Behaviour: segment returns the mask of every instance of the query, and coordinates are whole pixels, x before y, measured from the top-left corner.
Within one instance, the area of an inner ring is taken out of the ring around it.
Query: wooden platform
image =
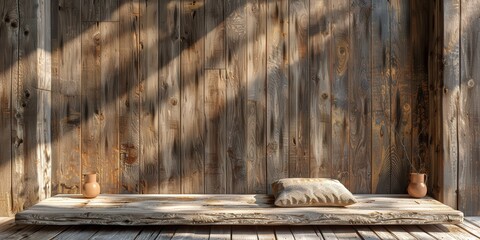
[[[273,206],[273,198],[268,195],[101,195],[94,199],[86,199],[79,195],[58,195],[41,202],[31,208],[16,215],[16,223],[33,224],[70,225],[92,224],[107,225],[241,225],[360,225],[425,224],[460,223],[463,219],[463,214],[431,198],[417,199],[409,198],[404,195],[355,195],[359,203],[343,208],[328,207],[320,208],[316,207],[306,208],[281,208]]]
[[[141,239],[146,240],[163,239],[167,240],[172,239],[204,239],[219,240],[223,239],[262,240],[287,240],[334,239],[366,239],[370,240],[381,239],[403,239],[407,240],[426,239],[480,239],[480,217],[467,217],[463,223],[459,224],[417,225],[357,226],[269,226],[90,226],[63,226],[41,225],[27,225],[17,224],[10,218],[0,218],[0,239],[52,239],[59,240],[82,239]]]

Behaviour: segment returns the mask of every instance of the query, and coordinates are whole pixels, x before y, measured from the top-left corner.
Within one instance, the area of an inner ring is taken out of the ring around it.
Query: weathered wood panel
[[[225,69],[226,63],[225,59],[226,33],[225,25],[226,25],[224,13],[225,8],[225,0],[210,0],[205,2],[205,47],[205,58],[204,67],[207,69]],[[227,4],[229,4],[229,0],[227,0]]]
[[[119,6],[126,7],[118,4],[120,0],[81,0],[82,11],[81,18],[82,21],[119,21]]]
[[[390,53],[391,49],[390,34],[390,9],[387,1],[372,1],[372,57],[371,101],[372,115],[372,141],[371,145],[372,151],[371,161],[372,171],[371,189],[373,193],[389,193],[391,188],[391,153],[390,138],[391,134],[390,123],[391,112],[390,95]]]
[[[335,13],[336,17],[332,21],[332,57],[333,61],[332,84],[332,118],[331,122],[332,136],[332,177],[341,181],[345,186],[350,186],[349,159],[349,127],[348,104],[349,75],[350,47],[349,22],[349,9],[350,5],[348,0],[341,0],[339,1],[330,1],[331,7],[331,11]]]
[[[225,48],[226,34],[224,12],[224,0],[210,0],[205,2],[205,64],[204,62],[205,72],[205,106],[206,128],[205,153],[205,192],[210,193],[226,193],[226,185],[227,133],[227,111],[227,103],[226,92],[227,88],[225,66]],[[207,70],[209,69],[220,69],[218,70]]]
[[[225,11],[228,15],[225,20],[226,24],[226,68],[227,86],[226,90],[227,102],[227,153],[226,158],[227,172],[226,187],[227,193],[242,193],[247,192],[247,178],[248,178],[246,157],[247,105],[247,49],[246,47],[247,43],[246,26],[247,22],[246,7],[246,0],[230,0],[226,6]]]
[[[20,211],[32,205],[40,200],[40,191],[39,180],[41,172],[37,172],[37,158],[36,153],[37,143],[37,117],[38,91],[38,81],[39,75],[37,67],[38,61],[37,55],[38,33],[37,25],[39,20],[37,11],[38,1],[30,2],[32,1],[18,1],[19,18],[18,25],[19,29],[18,46],[18,75],[12,91],[12,107],[14,111],[12,118],[14,132],[13,137],[12,195],[13,203],[12,207],[14,212]]]
[[[123,193],[139,193],[139,183],[140,163],[139,159],[140,141],[140,98],[141,92],[139,78],[139,68],[138,64],[139,60],[139,8],[140,6],[138,0],[121,0],[119,3],[119,21],[118,30],[111,32],[117,34],[110,37],[119,39],[119,68],[118,77],[114,79],[118,82],[118,93],[119,129],[118,136],[119,146],[115,150],[119,151],[120,178],[119,187],[119,191]]]
[[[193,194],[173,195],[169,194],[149,195],[133,194],[129,195],[115,194],[100,195],[93,199],[86,199],[79,195],[73,195],[61,194],[43,201],[39,203],[30,209],[16,215],[16,223],[63,225],[91,224],[108,225],[250,225],[396,225],[403,224],[408,225],[446,223],[451,224],[460,223],[463,219],[463,213],[453,209],[429,197],[418,199],[412,198],[407,195],[373,195],[365,194],[355,195],[358,203],[342,208],[322,207],[308,208],[280,208],[273,205],[273,196],[264,194],[249,195],[221,194]],[[89,218],[81,217],[88,213]]]
[[[82,93],[81,129],[82,140],[81,144],[82,164],[82,174],[90,171],[94,171],[98,172],[98,181],[102,188],[102,192],[109,193],[118,192],[119,175],[118,172],[118,149],[117,151],[118,142],[119,122],[117,102],[118,82],[116,81],[118,74],[118,37],[116,37],[118,30],[118,23],[112,22],[83,22],[82,27],[85,34],[82,35],[82,81],[81,85]]]
[[[227,87],[225,70],[205,70],[205,105],[206,127],[205,158],[205,192],[210,193],[226,193],[226,159],[227,147],[226,143],[227,139],[227,131],[226,127],[227,122],[226,101],[226,89]]]
[[[470,133],[474,133],[474,124],[468,127],[463,114],[468,112],[468,103],[464,102],[468,86],[467,87],[469,70],[475,68],[469,68],[469,60],[467,56],[478,56],[474,49],[468,47],[468,43],[463,42],[464,39],[468,39],[468,34],[475,32],[473,29],[460,29],[460,21],[466,21],[460,18],[460,1],[443,1],[443,35],[441,35],[443,44],[439,50],[442,54],[443,58],[441,64],[442,71],[438,79],[442,82],[438,85],[438,94],[441,94],[441,107],[440,112],[442,121],[438,123],[440,132],[440,150],[438,157],[438,167],[439,199],[452,207],[457,207],[458,203],[457,186],[461,188],[466,186],[458,183],[461,172],[458,168],[459,164],[469,162],[468,156],[473,149],[468,149],[467,144],[474,139],[469,139]],[[462,43],[459,40],[459,34],[462,30]],[[469,185],[467,192],[474,194]],[[466,16],[469,16],[468,9],[464,8]],[[462,50],[462,56],[460,61],[460,48],[466,48]],[[462,65],[462,73],[460,73],[460,65]],[[463,128],[461,134],[458,128]],[[480,190],[475,193],[480,195]],[[465,161],[458,161],[463,158]],[[466,151],[461,151],[463,147]],[[467,168],[474,167],[469,165]],[[459,140],[464,142],[458,143]],[[459,97],[462,98],[459,102]]]
[[[140,147],[139,151],[140,173],[140,180],[139,193],[158,193],[159,175],[158,177],[159,157],[159,110],[157,107],[159,103],[159,56],[158,39],[159,15],[159,5],[158,0],[143,0],[140,4],[140,18],[139,23],[140,27],[139,44],[139,74],[141,103],[140,116]]]
[[[204,60],[204,43],[205,27],[204,22],[205,12],[203,7],[206,1],[202,0],[198,1],[190,0],[181,2],[181,17],[180,21],[183,25],[180,26],[181,42],[180,48],[182,52],[180,70],[181,90],[181,173],[182,193],[203,193],[205,186],[204,180],[205,154],[205,132],[204,99],[205,75],[203,66]]]
[[[101,183],[105,192],[140,193],[269,193],[270,183],[278,178],[291,176],[338,177],[354,192],[405,192],[409,168],[405,156],[417,162],[417,151],[434,173],[438,165],[422,155],[428,143],[431,160],[440,142],[442,120],[431,124],[423,115],[427,110],[433,118],[440,110],[442,98],[430,98],[432,93],[443,91],[441,86],[426,69],[426,41],[437,33],[427,34],[425,12],[433,12],[422,3],[410,0],[382,1],[358,0],[352,1],[258,0],[174,1],[145,0],[75,1],[53,0],[51,8],[52,32],[48,35],[48,16],[39,18],[49,0],[37,6],[23,0],[19,23],[3,16],[5,29],[21,25],[17,42],[20,48],[19,74],[12,74],[11,111],[6,111],[12,125],[13,165],[14,192],[33,203],[41,195],[48,196],[48,177],[52,176],[53,193],[80,193],[82,171],[99,169]],[[25,181],[35,181],[43,186],[36,193],[24,188]],[[51,74],[48,60],[49,51],[52,55]],[[52,162],[52,174],[48,168],[49,158]],[[53,78],[50,91],[48,76]],[[51,113],[47,103],[51,97]],[[49,141],[53,150],[50,158]],[[32,165],[38,158],[40,165]],[[52,125],[46,124],[51,117]]]
[[[480,47],[480,10],[479,12],[480,2],[464,0],[461,4],[460,41],[460,63],[458,56],[457,39],[458,35],[456,31],[458,25],[453,28],[448,28],[449,32],[444,33],[444,55],[449,52],[446,59],[450,61],[448,72],[444,73],[444,83],[452,95],[444,95],[443,102],[444,112],[443,118],[446,123],[443,142],[446,153],[456,150],[455,142],[448,141],[449,130],[455,127],[454,117],[449,117],[456,113],[455,101],[458,94],[458,86],[460,87],[460,101],[458,123],[459,130],[458,135],[459,142],[458,177],[458,208],[468,215],[480,215],[479,197],[480,193],[480,147],[479,143],[480,139],[480,89],[479,85],[480,77]],[[452,194],[455,189],[451,182],[456,176],[456,156],[446,158],[451,154],[445,156],[443,168],[439,169],[443,175],[444,199],[449,200],[448,194]],[[454,25],[457,11],[445,12],[454,14],[451,25]],[[458,1],[453,1],[451,7],[458,10]],[[461,66],[460,75],[460,81],[458,85],[458,64]],[[451,42],[447,42],[447,34],[452,34]],[[449,23],[445,20],[445,31]],[[451,204],[456,203],[451,200]]]
[[[332,70],[333,62],[333,57],[331,49],[332,45],[332,35],[331,22],[333,17],[331,14],[329,1],[325,0],[310,0],[309,23],[309,69],[310,73],[309,78],[310,82],[309,86],[310,98],[310,133],[309,137],[310,147],[310,177],[331,177],[332,171],[331,144],[332,144],[331,125],[331,85],[333,74]]]
[[[266,50],[267,42],[267,35],[266,37],[267,25],[266,21],[267,13],[267,0],[249,0],[246,7],[247,29],[247,99],[247,116],[246,151],[247,171],[248,175],[247,182],[247,193],[263,193],[267,190],[266,173],[266,133],[267,129],[266,118],[266,92],[267,54]]]
[[[371,121],[372,117],[371,108],[371,82],[372,76],[371,71],[372,67],[371,52],[371,14],[372,4],[371,0],[352,0],[350,10],[350,24],[349,28],[350,34],[350,43],[348,89],[348,100],[349,148],[349,160],[350,190],[359,193],[371,193],[371,162],[364,159],[371,159],[371,150],[370,146],[371,142],[372,126]]]
[[[82,25],[80,24],[81,18],[81,6],[79,1],[68,1],[56,0],[52,2],[52,74],[52,194],[53,195],[60,193],[80,193],[81,183],[81,160],[80,156],[81,128],[80,124],[81,122],[81,78],[82,68],[81,41]]]
[[[390,2],[390,34],[391,38],[390,67],[390,91],[391,117],[390,122],[391,140],[390,142],[392,150],[390,158],[391,164],[391,193],[403,193],[407,189],[409,174],[411,167],[409,163],[412,159],[411,155],[412,147],[412,120],[411,113],[412,109],[411,102],[413,85],[412,81],[411,66],[411,47],[408,43],[408,22],[411,16],[409,12],[409,1],[395,0]]]
[[[51,24],[51,0],[44,0],[39,2],[37,10],[37,29],[39,29],[37,36],[37,44],[36,49],[37,61],[37,72],[38,90],[36,116],[36,166],[39,176],[37,179],[39,187],[39,201],[51,196],[51,153],[52,152],[51,145],[51,97]]]
[[[288,132],[289,127],[288,122],[288,96],[288,67],[289,69],[288,60],[288,0],[275,0],[267,2],[267,91],[267,152],[267,184],[268,188],[267,193],[271,192],[270,184],[278,179],[288,177],[289,164],[288,163],[288,145],[289,141]]]
[[[289,139],[288,143],[289,159],[289,177],[309,177],[310,173],[309,150],[309,135],[310,131],[309,124],[310,109],[309,72],[309,47],[308,43],[309,39],[309,0],[289,0],[288,32],[289,40],[288,38],[289,87],[289,114]]]
[[[159,102],[156,107],[159,112],[159,151],[160,153],[158,165],[159,182],[158,184],[160,193],[181,193],[181,162],[181,143],[180,132],[181,128],[180,107],[180,56],[180,12],[181,6],[179,1],[173,0],[168,1],[159,1],[158,10],[159,19],[158,30],[158,46],[151,46],[151,48],[158,47],[159,65],[158,73],[159,77]]]
[[[0,216],[7,216],[11,215],[12,203],[12,146],[12,117],[13,113],[12,92],[16,83],[18,71],[18,53],[19,15],[16,1],[8,1],[0,7],[0,36],[0,44],[4,50],[0,57],[0,144],[3,148],[0,152],[0,180],[3,184],[0,184]]]

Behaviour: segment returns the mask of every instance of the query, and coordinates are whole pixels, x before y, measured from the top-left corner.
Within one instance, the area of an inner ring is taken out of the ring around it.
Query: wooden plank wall
[[[480,89],[478,85],[480,77],[479,65],[480,61],[480,52],[478,48],[480,44],[480,27],[480,0],[444,0],[430,2],[432,9],[430,27],[431,35],[429,47],[429,71],[431,100],[429,101],[432,138],[431,145],[429,142],[430,158],[437,161],[430,161],[433,174],[431,184],[434,196],[449,205],[462,211],[467,215],[480,215],[480,204],[479,200],[480,190],[479,182],[480,170],[480,148],[478,142],[480,134]]]
[[[424,154],[430,138],[430,122],[425,115],[432,112],[425,52],[431,33],[424,28],[432,19],[421,16],[430,8],[424,1],[402,0],[347,0],[335,1],[313,0],[181,0],[139,0],[79,1],[51,0],[51,25],[41,25],[50,20],[39,17],[43,10],[27,0],[5,1],[1,8],[0,45],[8,46],[8,53],[1,56],[1,130],[11,132],[10,137],[1,136],[0,144],[12,147],[7,151],[0,151],[0,178],[9,184],[0,186],[0,213],[12,206],[17,212],[50,193],[81,193],[82,173],[96,170],[104,193],[269,193],[272,181],[285,177],[331,177],[339,179],[355,193],[404,193],[411,167],[406,158],[416,162],[416,167],[433,165],[433,161],[415,156]],[[41,57],[51,52],[51,66]],[[53,80],[48,84],[48,77],[34,77],[45,72]],[[42,32],[50,26],[51,34]],[[44,43],[44,51],[36,51]],[[51,97],[51,105],[45,105]]]

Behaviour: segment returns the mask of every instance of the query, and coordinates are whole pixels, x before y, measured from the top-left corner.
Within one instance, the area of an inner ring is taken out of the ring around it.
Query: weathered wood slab
[[[355,195],[359,203],[343,208],[328,207],[302,208],[278,208],[273,205],[273,197],[269,195],[212,195],[206,194],[198,195],[123,195],[107,194],[101,195],[94,199],[86,199],[77,194],[61,194],[43,201],[16,215],[16,223],[29,224],[73,225],[89,224],[110,225],[150,225],[154,224],[163,225],[230,225],[234,224],[249,225],[365,225],[426,224],[459,223],[463,221],[463,213],[453,209],[431,198],[417,199],[409,198],[405,195]]]

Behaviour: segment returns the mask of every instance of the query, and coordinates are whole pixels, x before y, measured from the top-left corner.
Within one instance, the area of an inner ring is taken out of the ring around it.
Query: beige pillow
[[[351,192],[342,184],[337,180],[326,178],[285,178],[272,183],[273,193],[275,197],[275,205],[281,207],[294,207],[317,206],[345,206],[353,204],[357,202]]]

